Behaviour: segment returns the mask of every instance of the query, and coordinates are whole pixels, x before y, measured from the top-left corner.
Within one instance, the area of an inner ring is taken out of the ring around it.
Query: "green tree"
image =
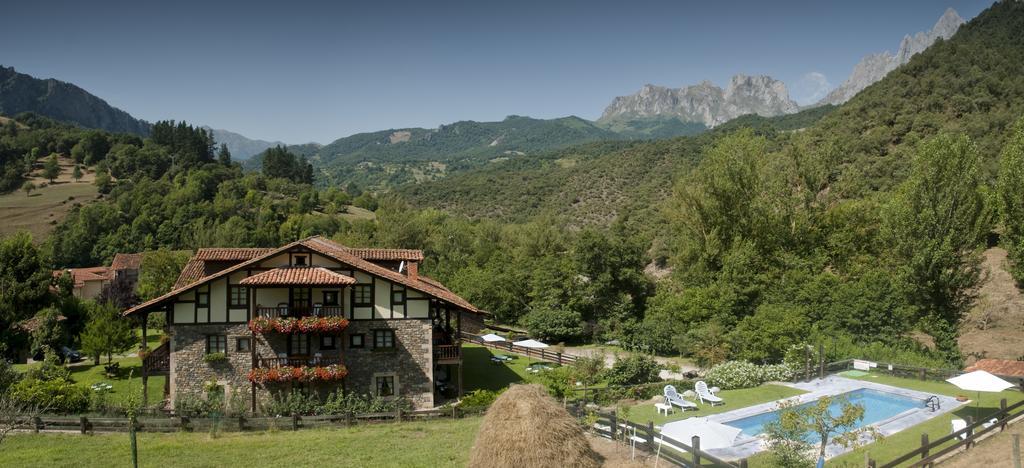
[[[72,178],[77,182],[81,180],[83,176],[83,173],[80,166],[81,165],[75,164],[73,170],[72,174]]]
[[[899,271],[909,288],[909,300],[918,310],[921,327],[935,338],[936,346],[951,364],[959,364],[962,359],[957,345],[958,327],[963,316],[974,301],[980,277],[979,244],[988,227],[983,217],[984,203],[980,185],[979,156],[975,147],[966,136],[941,135],[921,143],[913,162],[911,174],[889,206],[885,215],[885,230],[890,240],[895,258],[900,264]]]
[[[152,299],[170,291],[189,258],[189,254],[185,251],[171,251],[164,248],[153,252],[148,252],[144,255],[140,269],[140,273],[136,290],[140,300],[144,301]]]
[[[226,144],[221,143],[218,153],[218,162],[223,165],[230,165],[232,156]]]
[[[48,262],[33,242],[30,235],[26,233],[20,233],[0,240],[0,343],[15,344],[18,338],[12,336],[14,324],[30,317],[31,311],[37,311],[45,307],[49,299],[49,290],[52,274],[47,267]],[[8,347],[8,352],[16,351],[12,347]]]
[[[101,193],[109,193],[112,187],[112,179],[110,174],[108,171],[97,168],[96,171],[96,176],[94,181],[94,185],[96,185]]]
[[[131,321],[121,315],[116,307],[108,303],[98,303],[92,302],[89,307],[89,320],[81,338],[83,354],[93,357],[94,363],[99,364],[100,356],[106,355],[108,365],[112,360],[113,354],[124,352],[131,348],[137,341],[133,329]]]
[[[605,371],[605,377],[610,385],[633,385],[653,382],[659,380],[659,366],[655,360],[651,357],[643,354],[636,353],[623,358],[617,359],[610,369]]]
[[[1000,156],[1000,168],[997,189],[997,195],[1000,215],[1004,230],[1001,241],[1009,253],[1010,265],[1010,271],[1018,282],[1024,282],[1024,118],[1020,118],[1014,126]]]
[[[794,400],[787,400],[780,404],[779,419],[766,424],[766,433],[777,461],[786,461],[778,466],[794,467],[813,466],[813,462],[804,455],[806,449],[812,447],[806,440],[809,433],[818,437],[820,441],[817,448],[819,457],[824,457],[826,448],[830,444],[837,444],[846,447],[856,446],[862,436],[869,435],[874,439],[881,436],[873,427],[856,428],[864,416],[865,409],[863,405],[852,403],[842,397],[825,396],[810,404],[800,405]],[[833,414],[829,408],[834,402],[838,402],[842,408],[839,414]]]
[[[579,313],[572,310],[541,308],[530,311],[523,319],[524,324],[531,334],[541,339],[558,342],[562,341],[579,339],[584,332],[582,318]]]
[[[67,340],[67,334],[64,325],[60,322],[63,318],[57,308],[51,306],[37,313],[34,318],[35,322],[35,328],[32,332],[31,337],[31,354],[36,355],[42,353],[44,349],[59,350],[61,346],[65,345]]]
[[[29,196],[31,192],[35,190],[37,187],[34,183],[30,181],[26,181],[22,186],[22,190],[26,193],[26,196]]]
[[[59,164],[56,153],[51,154],[44,164],[44,172],[43,170],[44,177],[48,179],[51,183],[58,177],[60,173],[60,169]]]

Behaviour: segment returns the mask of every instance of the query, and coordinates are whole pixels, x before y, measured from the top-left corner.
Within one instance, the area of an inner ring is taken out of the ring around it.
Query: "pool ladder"
[[[939,398],[934,395],[929,397],[925,401],[925,406],[934,412],[940,409],[941,407]]]

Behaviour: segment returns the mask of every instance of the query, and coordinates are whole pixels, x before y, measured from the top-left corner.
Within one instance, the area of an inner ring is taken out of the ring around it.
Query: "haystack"
[[[582,429],[574,418],[538,385],[513,385],[498,398],[487,411],[473,447],[469,468],[547,468],[576,467],[580,468],[601,467],[602,459],[591,447]]]

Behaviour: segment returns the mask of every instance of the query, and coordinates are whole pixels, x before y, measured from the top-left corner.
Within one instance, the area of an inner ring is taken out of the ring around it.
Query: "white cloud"
[[[791,92],[791,96],[799,105],[806,105],[815,103],[819,101],[827,95],[831,91],[833,87],[824,74],[819,72],[810,72],[805,74],[792,86]]]

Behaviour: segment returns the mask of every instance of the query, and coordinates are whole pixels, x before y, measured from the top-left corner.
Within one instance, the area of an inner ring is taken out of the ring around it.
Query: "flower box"
[[[294,333],[339,333],[347,328],[349,321],[342,317],[311,317],[293,318],[289,317],[277,318],[257,318],[249,321],[249,329],[255,333],[262,334],[276,332],[285,334]]]
[[[256,368],[251,370],[248,375],[248,381],[260,384],[272,382],[288,382],[292,381],[303,382],[325,382],[341,380],[347,375],[347,370],[345,366],[337,364],[325,366],[303,366],[299,367],[285,366],[273,368]]]

